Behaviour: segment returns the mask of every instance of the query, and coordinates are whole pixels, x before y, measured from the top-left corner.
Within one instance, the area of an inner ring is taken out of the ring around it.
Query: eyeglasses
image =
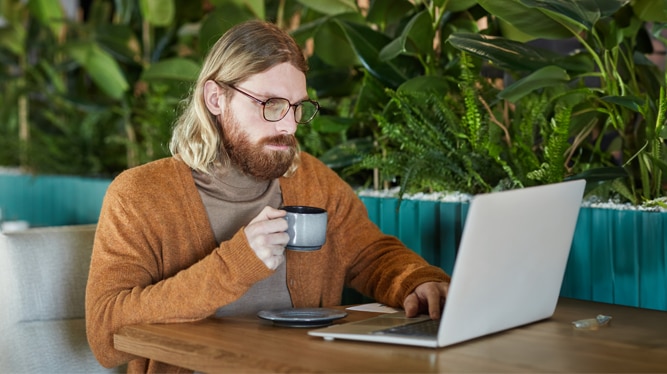
[[[319,110],[319,102],[312,100],[304,100],[297,103],[293,104],[288,100],[284,98],[268,98],[267,100],[263,101],[236,87],[220,81],[215,81],[219,84],[229,87],[262,105],[263,109],[262,112],[264,120],[271,122],[276,122],[282,120],[287,114],[290,108],[294,108],[294,114],[296,122],[300,124],[305,124],[311,121],[315,116]]]

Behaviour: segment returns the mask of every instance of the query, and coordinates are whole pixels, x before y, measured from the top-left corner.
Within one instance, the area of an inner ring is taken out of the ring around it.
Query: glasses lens
[[[268,121],[278,121],[282,119],[290,109],[290,104],[288,100],[280,98],[270,98],[265,102],[264,107],[264,118]]]
[[[310,101],[302,101],[295,109],[295,118],[298,123],[308,123],[313,119],[316,114],[318,110],[318,106],[314,102]]]

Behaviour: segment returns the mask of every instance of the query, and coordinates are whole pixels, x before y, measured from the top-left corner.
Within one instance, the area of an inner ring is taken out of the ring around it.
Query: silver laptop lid
[[[451,344],[547,318],[553,315],[560,291],[585,186],[585,180],[573,181],[475,196],[471,202],[452,275],[452,279],[439,333],[439,346]]]

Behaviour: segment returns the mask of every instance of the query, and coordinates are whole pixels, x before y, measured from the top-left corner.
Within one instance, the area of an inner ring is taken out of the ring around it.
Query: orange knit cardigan
[[[86,294],[86,324],[89,343],[93,352],[103,366],[114,367],[129,361],[128,372],[187,372],[182,369],[129,355],[113,348],[113,335],[121,326],[143,323],[166,323],[198,320],[210,316],[218,307],[233,302],[253,284],[273,273],[254,255],[241,228],[230,240],[217,245],[189,167],[177,158],[167,158],[125,171],[112,182],[105,196],[97,228]],[[368,218],[366,209],[351,187],[334,172],[312,156],[302,153],[300,167],[292,177],[279,179],[285,205],[306,205],[322,207],[329,211],[327,241],[321,250],[313,252],[286,251],[287,284],[294,307],[326,307],[340,304],[345,284],[387,305],[400,306],[407,295],[422,282],[450,280],[440,268],[431,266],[394,237],[385,235]]]

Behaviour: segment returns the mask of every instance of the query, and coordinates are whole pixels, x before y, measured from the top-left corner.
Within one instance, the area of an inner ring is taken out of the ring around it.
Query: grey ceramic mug
[[[291,250],[302,251],[311,251],[320,249],[325,242],[328,217],[327,211],[321,208],[306,206],[286,206],[281,209],[287,211],[286,218],[288,225],[287,232],[289,236],[289,240],[286,248]]]

